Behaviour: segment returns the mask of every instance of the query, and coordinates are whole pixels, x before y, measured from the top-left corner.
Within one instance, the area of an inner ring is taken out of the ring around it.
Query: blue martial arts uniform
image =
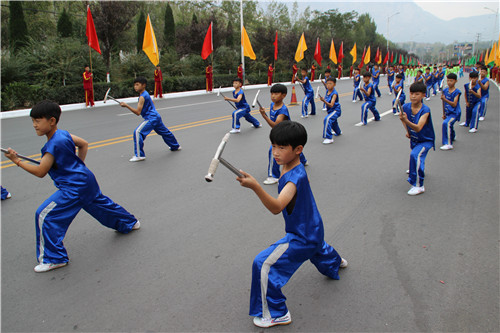
[[[423,103],[421,109],[416,114],[412,114],[412,109],[411,102],[403,105],[403,112],[405,112],[408,119],[412,123],[417,124],[422,116],[427,113],[429,114],[427,122],[419,132],[414,131],[411,127],[407,126],[408,131],[410,134],[410,142],[411,152],[410,156],[408,181],[412,186],[424,186],[425,166],[425,161],[428,151],[435,148],[435,135],[431,117],[430,108]]]
[[[425,79],[426,89],[426,98],[429,98],[431,94],[430,94],[433,84],[433,77],[432,73],[426,74],[428,73],[423,74],[423,75]]]
[[[475,95],[470,92],[469,88],[469,84],[465,84],[464,87],[465,93],[467,97],[467,101],[469,104],[468,108],[466,105],[466,117],[465,126],[468,127],[477,129],[478,128],[480,113],[481,102],[481,98],[476,97]],[[473,91],[477,92],[482,90],[478,82],[472,89]]]
[[[486,115],[487,109],[487,105],[489,98],[489,84],[487,89],[485,89],[481,88],[481,100],[480,113],[480,117],[485,117]],[[481,80],[481,82],[483,85],[487,83],[489,80],[486,76],[485,78]]]
[[[395,72],[394,71],[389,69],[387,72],[387,77],[389,89],[389,92],[392,93],[393,89],[392,85],[393,85],[394,80],[395,76]]]
[[[378,111],[376,108],[376,101],[375,94],[374,92],[372,83],[367,83],[369,84],[363,85],[364,90],[367,91],[372,87],[370,95],[366,95],[365,91],[363,94],[365,101],[366,102],[362,104],[361,109],[361,122],[365,125],[367,124],[367,120],[368,110],[369,110],[373,113],[375,121],[379,121],[381,119]]]
[[[268,158],[268,176],[275,178],[280,178],[280,166],[273,157],[272,152],[272,144],[269,149]],[[285,120],[291,120],[287,106],[284,103],[280,109],[274,110],[274,103],[272,102],[270,106],[270,110],[269,117],[271,121],[276,122],[278,116],[282,114],[285,116]],[[302,152],[300,155],[300,160],[302,164],[306,164],[307,160]]]
[[[49,152],[54,158],[54,165],[48,172],[58,190],[53,194],[37,209],[35,218],[36,232],[36,252],[39,263],[64,263],[70,261],[63,243],[63,239],[69,226],[79,211],[83,209],[105,226],[123,233],[129,233],[137,221],[135,217],[109,198],[101,193],[94,175],[85,165],[75,152],[75,144],[70,134],[66,131],[58,129],[41,150],[42,157]]]
[[[375,70],[373,67],[372,69],[372,73],[373,89],[374,91],[377,95],[379,98],[381,95],[381,93],[378,87],[379,86],[380,76],[379,78],[380,70]]]
[[[144,145],[144,141],[149,133],[153,130],[162,137],[164,141],[170,148],[170,150],[174,151],[178,150],[180,146],[175,137],[163,123],[160,114],[157,112],[153,102],[148,92],[144,91],[139,96],[144,98],[144,104],[140,114],[144,120],[135,130],[133,135],[134,143],[134,155],[140,157],[145,157],[145,153],[143,149]]]
[[[355,75],[353,79],[353,83],[354,87],[353,96],[352,100],[355,101],[359,96],[360,101],[363,101],[363,97],[361,93],[359,88],[361,81],[361,77],[358,73],[357,75]]]
[[[302,263],[309,260],[315,265],[319,272],[333,279],[339,279],[338,271],[342,259],[335,249],[324,241],[324,231],[322,219],[318,211],[304,166],[300,164],[281,176],[279,182],[278,189],[280,193],[288,182],[295,184],[297,190],[296,197],[282,212],[285,222],[286,236],[257,255],[252,265],[252,279],[249,315],[266,318],[276,318],[285,315],[288,311],[285,302],[286,298],[281,290]]]
[[[337,136],[341,134],[341,131],[338,124],[338,119],[341,115],[341,106],[339,102],[339,98],[338,93],[334,87],[332,93],[325,95],[325,100],[330,103],[334,95],[336,98],[333,107],[328,107],[327,109],[328,115],[324,119],[323,138],[328,139],[332,139],[334,131]]]
[[[455,132],[453,126],[455,122],[460,120],[461,115],[460,100],[461,91],[459,89],[455,88],[453,92],[449,92],[449,87],[444,88],[442,93],[445,98],[449,101],[453,102],[457,96],[459,96],[458,101],[456,107],[452,107],[449,103],[444,102],[444,113],[446,118],[443,120],[442,127],[442,145],[452,145],[455,138]]]
[[[308,108],[309,102],[311,105],[311,115],[315,115],[316,113],[316,108],[314,98],[314,91],[310,83],[310,81],[308,77],[307,76],[303,79],[306,81],[303,85],[305,96],[302,102],[302,116],[304,117],[308,115]]]
[[[246,100],[245,95],[241,88],[237,93],[234,90],[232,94],[234,99],[237,99],[241,94],[242,98],[239,102],[235,102],[236,110],[232,114],[232,129],[240,129],[240,118],[244,117],[247,121],[251,123],[254,127],[258,128],[260,126],[260,122],[250,114],[250,107]]]
[[[394,92],[397,98],[398,90],[400,87],[401,89],[401,93],[399,99],[401,105],[405,105],[404,104],[406,97],[404,91],[404,82],[401,80],[399,84],[397,84],[394,88]],[[392,102],[393,114],[396,114],[397,112],[395,104],[396,102],[396,97]]]

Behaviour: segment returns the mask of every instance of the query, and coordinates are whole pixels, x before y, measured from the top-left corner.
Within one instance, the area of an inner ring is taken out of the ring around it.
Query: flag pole
[[[92,91],[94,91],[93,78],[92,60],[91,53],[91,48],[89,44],[89,51],[90,67],[91,77],[92,87]]]
[[[276,58],[273,54],[273,70],[272,79],[273,83],[275,81],[274,77],[276,70]],[[275,36],[277,36],[277,31],[276,29]],[[276,37],[274,38],[276,39]],[[276,42],[276,40],[274,41]],[[275,47],[276,49],[276,46]]]
[[[243,85],[245,84],[246,72],[245,68],[244,49],[242,41],[243,39],[243,0],[240,0],[240,28],[241,34],[240,34],[241,54],[241,59],[243,74]]]

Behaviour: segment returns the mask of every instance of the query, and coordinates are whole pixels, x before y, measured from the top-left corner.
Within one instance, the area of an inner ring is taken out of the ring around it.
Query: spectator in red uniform
[[[207,92],[211,92],[213,89],[213,70],[211,65],[208,65],[206,68],[206,90]]]
[[[314,62],[311,67],[311,79],[309,80],[314,81],[315,77],[315,69],[317,68],[314,64]]]
[[[241,62],[239,66],[238,65],[237,73],[238,79],[239,77],[242,81],[243,79],[243,66]]]
[[[154,97],[157,98],[158,94],[161,99],[162,97],[162,79],[163,79],[161,70],[159,65],[157,65],[155,70],[154,73],[154,80],[155,82]]]
[[[83,74],[83,85],[85,93],[85,99],[86,107],[92,106],[93,108],[94,104],[93,85],[93,75],[90,71],[90,70],[89,66],[85,66],[85,70]]]
[[[273,69],[272,64],[269,64],[268,71],[268,83],[267,81],[268,86],[271,86],[273,82],[273,77],[274,67]]]
[[[292,83],[295,83],[296,79],[296,75],[298,71],[298,69],[297,64],[294,63],[292,67],[293,75],[292,79]]]

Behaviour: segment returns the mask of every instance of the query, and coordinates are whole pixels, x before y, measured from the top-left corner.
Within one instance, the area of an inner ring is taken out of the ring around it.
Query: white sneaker
[[[466,122],[463,122],[458,125],[460,126],[465,126],[466,124]]]
[[[341,268],[345,268],[349,265],[348,264],[347,260],[343,259],[345,258],[341,258],[341,262],[339,267]]]
[[[6,199],[10,199],[12,196],[10,192],[9,192],[6,197]]]
[[[406,170],[406,174],[409,174],[409,170]]]
[[[278,183],[279,179],[277,178],[271,177],[266,178],[263,182],[266,185],[272,185]]]
[[[358,101],[356,100],[351,101],[354,103],[355,103]]]
[[[484,121],[485,118],[483,117],[479,117],[479,121]]]
[[[132,229],[132,230],[136,230],[140,229],[141,225],[140,226],[140,222],[138,219],[137,221],[134,225]]]
[[[307,160],[304,164],[304,166],[308,166],[309,164]]]
[[[238,133],[240,133],[240,129],[233,128],[229,133],[233,134]]]
[[[446,145],[441,146],[440,149],[443,150],[449,150],[453,149],[453,146],[451,145],[446,144]]]
[[[433,93],[432,96],[436,96],[437,95]]]
[[[429,99],[430,101],[430,97],[424,99],[428,101]]]
[[[254,317],[253,322],[255,326],[259,327],[266,328],[278,325],[287,325],[291,323],[291,316],[289,311],[288,310],[287,314],[281,317],[275,318],[268,318]]]
[[[322,111],[327,111],[327,108],[322,108]]]
[[[128,161],[133,162],[143,161],[147,158],[146,157],[142,157],[134,156]]]
[[[182,148],[180,145],[177,149],[173,150],[171,149],[173,148],[169,148],[171,152],[172,151],[178,151],[182,150]]]
[[[335,136],[339,136],[343,134],[342,130],[339,134],[338,134],[334,132],[333,135]]]
[[[251,127],[254,128],[261,128],[262,126],[262,124],[259,124],[257,127],[252,124]]]
[[[478,130],[475,128],[473,128],[469,130],[469,133],[476,133]]]
[[[389,92],[388,95],[392,95],[392,92]]]
[[[425,192],[425,190],[424,186],[420,187],[414,186],[408,191],[408,195],[409,195],[413,196],[418,195]]]
[[[38,265],[34,267],[34,271],[38,273],[46,272],[52,270],[62,267],[66,266],[69,263],[67,262],[63,263],[53,264],[54,263],[43,264],[43,263]]]
[[[326,139],[321,143],[326,144],[332,144],[334,141],[334,139]]]

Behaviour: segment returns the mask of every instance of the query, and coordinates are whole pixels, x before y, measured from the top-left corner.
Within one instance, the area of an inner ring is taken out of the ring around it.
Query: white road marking
[[[384,112],[380,114],[380,117],[382,117],[388,114],[390,114],[394,111],[391,109],[389,110]],[[361,122],[357,123],[353,126],[363,126],[363,123]],[[374,117],[373,117],[369,119],[368,118],[367,123],[374,121]]]

